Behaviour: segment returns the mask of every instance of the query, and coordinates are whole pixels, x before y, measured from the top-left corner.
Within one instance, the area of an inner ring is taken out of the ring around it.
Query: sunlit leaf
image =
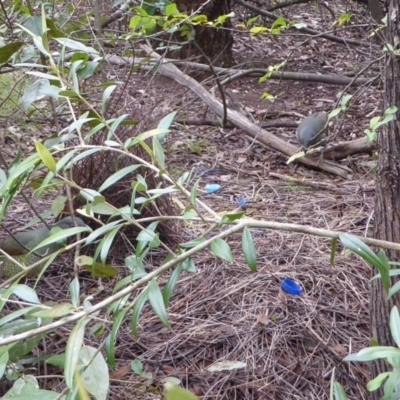
[[[56,173],[56,162],[52,155],[49,151],[43,144],[39,142],[35,142],[35,146],[37,151],[39,154],[41,159],[45,165],[51,172]]]
[[[40,304],[40,301],[35,291],[35,290],[28,286],[23,284],[18,284],[12,287],[12,292],[18,297],[22,300],[28,302],[36,304]]]
[[[66,350],[65,355],[66,353],[65,370],[64,372],[65,376],[65,381],[68,388],[72,390],[74,386],[73,382],[75,373],[77,369],[80,351],[83,344],[83,342],[86,324],[87,324],[89,320],[85,318],[81,318],[74,327],[68,339]]]
[[[230,247],[224,240],[220,238],[216,238],[216,239],[212,241],[210,247],[212,252],[218,257],[226,261],[231,262],[233,261],[233,256]]]
[[[83,383],[87,391],[97,400],[105,400],[108,398],[109,382],[109,372],[108,367],[103,355],[96,348],[89,346],[83,346],[80,351],[80,362],[87,366],[81,375]]]
[[[245,227],[243,231],[242,240],[242,248],[246,262],[252,272],[256,272],[257,270],[257,254],[256,250],[250,230],[246,227]]]
[[[162,294],[157,282],[154,278],[150,283],[148,287],[148,296],[150,304],[162,323],[168,328],[170,327],[164,302]]]

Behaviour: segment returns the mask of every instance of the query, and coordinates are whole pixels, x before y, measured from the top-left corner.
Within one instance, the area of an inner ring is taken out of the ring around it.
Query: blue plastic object
[[[247,203],[247,198],[244,196],[240,196],[235,199],[235,201],[236,205],[240,207],[246,207]]]
[[[303,289],[302,288],[298,283],[293,280],[289,278],[285,278],[282,282],[281,287],[286,293],[297,296],[300,295]]]
[[[206,185],[205,189],[206,193],[213,193],[221,189],[221,185],[217,184],[210,184]]]

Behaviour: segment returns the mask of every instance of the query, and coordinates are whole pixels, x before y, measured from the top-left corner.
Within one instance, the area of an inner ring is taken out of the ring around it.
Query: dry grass
[[[368,345],[368,331],[369,267],[353,256],[346,257],[340,250],[334,266],[330,265],[330,244],[328,240],[283,232],[265,231],[253,231],[258,256],[259,270],[252,274],[243,261],[240,235],[235,235],[228,240],[235,254],[235,263],[229,264],[217,261],[214,256],[207,252],[198,256],[196,262],[199,271],[195,274],[186,274],[179,283],[168,310],[172,328],[166,330],[149,307],[143,314],[138,339],[132,338],[128,325],[119,339],[120,346],[119,361],[139,358],[158,382],[166,376],[178,376],[189,390],[205,399],[317,399],[328,398],[332,370],[336,368],[335,378],[345,386],[350,399],[368,398],[365,387],[368,377],[368,368],[364,365],[350,365],[341,361],[348,353],[357,351]],[[359,225],[359,203],[363,204],[365,215],[371,210],[365,198],[356,198],[352,195],[342,196],[341,207],[332,207],[329,193],[319,193],[319,197],[325,201],[309,201],[313,194],[305,189],[296,191],[279,181],[268,180],[268,186],[273,186],[276,193],[263,201],[269,205],[268,219],[328,227],[338,219],[342,209],[346,208],[346,220],[348,225]],[[234,371],[207,372],[206,367],[215,362],[225,360],[246,362],[246,369]],[[280,290],[281,281],[288,276],[296,279],[305,289],[301,297],[288,296]],[[208,199],[217,207],[222,204],[221,195]],[[362,236],[364,227],[349,229]],[[256,210],[252,218],[263,217]]]

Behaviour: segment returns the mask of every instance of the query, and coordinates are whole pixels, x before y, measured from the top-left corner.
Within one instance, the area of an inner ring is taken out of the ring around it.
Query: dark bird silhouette
[[[55,242],[44,246],[31,253],[28,252],[50,236],[50,229],[44,226],[35,230],[20,232],[14,235],[15,239],[10,237],[0,243],[0,248],[6,253],[11,256],[22,265],[29,266],[37,262],[44,257],[57,251],[63,246],[59,243]],[[16,264],[5,256],[0,254],[0,277],[11,277],[20,272],[21,268]],[[87,227],[80,218],[76,218],[76,225],[71,217],[66,217],[56,223],[52,227],[58,227],[62,229],[68,229],[76,226]],[[46,261],[29,271],[27,275],[30,276],[38,275]]]

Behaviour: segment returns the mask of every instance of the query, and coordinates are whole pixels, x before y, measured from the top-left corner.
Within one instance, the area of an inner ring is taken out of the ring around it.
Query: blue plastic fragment
[[[212,193],[217,191],[221,189],[221,185],[217,184],[209,184],[207,185],[206,185],[205,189],[206,193]]]
[[[240,207],[245,207],[247,204],[247,199],[246,197],[242,195],[242,196],[237,197],[235,200],[236,205]]]
[[[282,282],[281,287],[285,292],[296,296],[300,295],[303,289],[302,288],[298,283],[293,280],[289,278],[285,278]]]

